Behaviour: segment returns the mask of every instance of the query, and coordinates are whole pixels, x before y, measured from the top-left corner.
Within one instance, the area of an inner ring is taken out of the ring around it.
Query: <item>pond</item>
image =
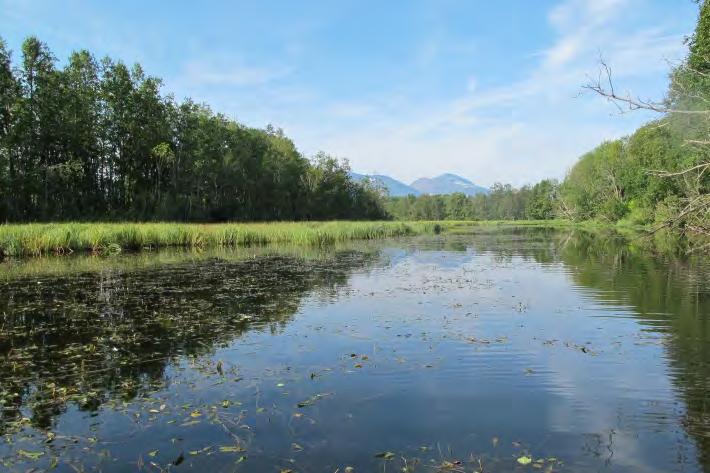
[[[323,250],[272,248],[231,251],[141,253],[108,258],[68,257],[0,263],[0,471],[117,471],[294,472],[447,471],[710,472],[710,261],[702,257],[676,259],[652,255],[617,237],[568,230],[503,228],[363,243]]]

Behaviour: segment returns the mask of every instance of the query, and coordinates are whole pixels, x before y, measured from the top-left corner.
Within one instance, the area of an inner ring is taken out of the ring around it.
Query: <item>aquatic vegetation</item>
[[[496,227],[463,234],[326,246],[264,246],[123,253],[115,257],[43,258],[10,261],[0,281],[0,463],[2,471],[203,471],[347,472],[370,471],[433,472],[598,471],[610,462],[611,469],[624,470],[624,458],[667,471],[699,471],[705,428],[702,406],[707,367],[695,348],[704,340],[701,314],[707,311],[705,268],[628,253],[624,242],[568,230]],[[660,447],[640,457],[615,438],[627,433]],[[642,418],[654,431],[632,423],[618,428],[618,419]],[[666,357],[673,357],[675,372],[665,370]],[[560,431],[557,426],[571,415],[575,420]],[[693,281],[694,301],[683,291]],[[689,409],[681,420],[677,415],[679,405]],[[670,382],[645,384],[666,375]],[[636,381],[633,385],[623,382],[630,372]]]
[[[215,247],[244,247],[274,244],[313,246],[326,246],[346,241],[378,239],[412,235],[438,233],[443,229],[442,224],[435,222],[360,222],[335,221],[327,222],[230,223],[220,224],[148,223],[59,223],[37,224],[10,224],[0,225],[0,256],[38,256],[50,254],[59,255],[82,251],[110,254],[116,254],[123,250],[139,250],[172,247],[202,248]]]

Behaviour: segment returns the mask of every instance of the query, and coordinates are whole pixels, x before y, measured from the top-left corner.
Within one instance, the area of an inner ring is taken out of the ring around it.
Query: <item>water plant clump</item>
[[[73,223],[17,224],[0,225],[0,256],[20,257],[25,256],[39,256],[51,254],[63,255],[75,252],[90,252],[106,254],[115,254],[125,250],[137,250],[173,247],[201,248],[212,247],[242,247],[272,244],[281,244],[311,246],[324,246],[352,240],[366,240],[423,234],[440,233],[443,225],[433,222],[362,222],[334,221],[328,222],[228,223],[222,224],[146,223]]]

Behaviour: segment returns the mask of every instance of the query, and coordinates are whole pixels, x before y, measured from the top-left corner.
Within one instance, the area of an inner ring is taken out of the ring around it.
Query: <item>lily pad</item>
[[[529,465],[531,462],[532,464],[532,458],[529,456],[522,456],[518,458],[517,457],[517,462],[522,465]]]

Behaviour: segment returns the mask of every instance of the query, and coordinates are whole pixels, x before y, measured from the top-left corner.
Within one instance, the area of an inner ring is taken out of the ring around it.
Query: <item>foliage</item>
[[[62,69],[45,44],[32,36],[24,42],[19,63],[14,65],[5,43],[0,39],[0,221],[62,220],[153,220],[212,221],[235,220],[375,219],[384,218],[380,193],[371,186],[359,184],[350,179],[348,164],[320,153],[313,162],[303,156],[281,130],[268,126],[265,130],[248,128],[189,100],[180,103],[161,93],[161,79],[146,75],[140,65],[129,66],[106,57],[98,62],[88,51],[73,52]]]
[[[642,127],[627,139],[603,144],[580,159],[570,172],[561,189],[561,208],[567,216],[575,218],[591,218],[653,225],[655,232],[665,227],[680,233],[710,236],[710,114],[710,1],[703,0],[698,2],[700,6],[698,22],[695,32],[688,40],[689,50],[687,58],[672,71],[668,94],[664,102],[655,102],[616,93],[613,86],[609,67],[602,63],[608,84],[594,82],[585,87],[614,102],[620,109],[653,111],[661,115],[659,119]]]
[[[514,188],[510,185],[495,184],[489,193],[470,196],[460,193],[445,195],[431,195],[396,197],[388,199],[386,207],[388,213],[398,219],[407,220],[518,220],[526,219],[535,220],[548,220],[556,217],[556,198],[559,184],[553,180],[544,180],[532,186],[524,186],[519,189]]]
[[[42,224],[18,224],[0,225],[0,256],[36,256],[53,253],[64,254],[76,251],[87,251],[107,253],[124,249],[139,250],[144,248],[179,247],[235,247],[274,244],[312,245],[321,246],[351,240],[363,240],[429,233],[438,233],[442,229],[441,225],[433,222],[408,223],[402,222],[340,222],[295,222],[207,224],[161,223],[64,223]]]

